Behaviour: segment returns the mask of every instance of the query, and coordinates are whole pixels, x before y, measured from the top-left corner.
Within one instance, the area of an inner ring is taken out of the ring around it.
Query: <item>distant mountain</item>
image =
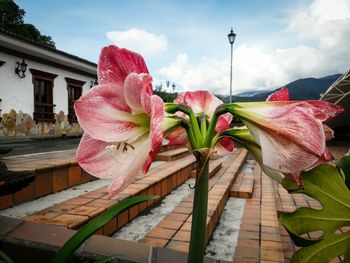
[[[290,96],[291,100],[317,100],[320,98],[320,94],[324,93],[328,89],[330,85],[338,79],[342,74],[337,74],[319,78],[309,78],[301,79],[291,82],[283,86],[288,86]],[[254,101],[265,101],[268,96],[276,90],[264,90],[262,91],[252,91],[241,93],[237,95],[232,95],[232,101],[239,101],[243,102]],[[226,102],[230,101],[228,96],[224,98],[225,103]]]

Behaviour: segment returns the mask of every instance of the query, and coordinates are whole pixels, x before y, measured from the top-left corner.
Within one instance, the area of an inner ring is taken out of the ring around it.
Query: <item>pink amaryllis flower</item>
[[[330,134],[329,130],[325,129],[324,122],[335,116],[342,111],[342,108],[324,101],[280,101],[275,101],[246,103],[235,103],[229,106],[230,112],[236,115],[242,120],[249,130],[253,138],[261,148],[263,164],[272,169],[279,171],[300,183],[300,171],[307,170],[324,159],[326,162],[330,157],[325,142]]]
[[[140,170],[147,172],[153,159],[161,148],[163,137],[163,131],[167,129],[167,125],[173,125],[165,120],[164,105],[161,98],[152,94],[151,77],[148,72],[145,62],[141,56],[130,51],[113,46],[109,46],[102,49],[98,66],[99,85],[92,89],[75,102],[75,111],[84,133],[78,149],[76,158],[81,167],[92,175],[101,178],[115,178],[108,188],[110,196],[133,179]]]
[[[267,99],[267,101],[288,101],[289,99],[289,91],[287,86],[278,90],[270,95]],[[320,156],[318,160],[313,164],[315,165],[323,163],[326,163],[333,160],[334,158],[332,154],[327,147],[328,146],[325,146],[323,154]],[[331,139],[334,137],[334,133],[332,129],[325,124],[323,123],[323,128],[325,135],[325,139],[326,141]],[[296,172],[292,173],[285,173],[286,176],[291,179],[299,183],[300,183],[301,173],[299,172]],[[331,116],[324,115],[324,113],[319,114],[315,111],[315,117],[322,121],[322,122],[328,121],[329,118],[332,118],[332,111],[327,113]],[[323,102],[319,103],[319,101],[308,101],[308,103],[312,104],[317,108],[324,107],[322,106]],[[339,106],[334,106],[339,110],[336,114],[340,113],[342,110]],[[331,107],[330,107],[331,111],[335,109]],[[326,107],[324,110],[327,111]]]
[[[180,92],[174,102],[175,103],[188,105],[193,111],[198,118],[201,114],[205,114],[206,119],[210,122],[211,119],[216,109],[220,105],[224,103],[211,93],[207,91],[195,91],[193,92]],[[167,137],[169,144],[174,145],[186,145],[188,141],[187,135],[184,128],[180,127]],[[233,151],[234,146],[233,142],[227,138],[223,138],[219,140],[219,141],[215,149],[219,154],[223,154],[229,151]],[[228,129],[231,121],[232,121],[232,114],[228,113],[220,116],[218,119],[215,131],[218,132]]]

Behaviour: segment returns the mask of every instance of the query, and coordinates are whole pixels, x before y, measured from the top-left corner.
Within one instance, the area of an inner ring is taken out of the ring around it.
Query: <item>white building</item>
[[[96,83],[97,75],[96,77],[97,64],[70,54],[44,46],[35,42],[22,38],[8,32],[0,30],[0,114],[1,118],[0,133],[0,137],[5,136],[25,136],[73,134],[82,132],[77,122],[73,107],[74,101],[91,88]]]

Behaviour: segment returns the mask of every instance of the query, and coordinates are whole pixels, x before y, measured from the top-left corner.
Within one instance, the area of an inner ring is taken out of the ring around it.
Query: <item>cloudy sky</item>
[[[237,36],[234,44],[233,59],[233,94],[250,90],[278,88],[293,80],[309,77],[319,77],[347,71],[350,67],[350,0],[279,0],[211,1],[207,0],[191,1],[171,1],[137,0],[119,1],[105,0],[93,1],[79,0],[71,1],[35,0],[31,1],[15,0],[18,5],[26,11],[25,22],[35,24],[43,34],[52,36],[57,48],[94,62],[98,62],[99,50],[106,45],[113,44],[136,51],[143,55],[156,85],[167,80],[175,84],[177,90],[194,90],[203,89],[222,94],[229,94],[230,64],[230,45],[226,36],[232,27]]]

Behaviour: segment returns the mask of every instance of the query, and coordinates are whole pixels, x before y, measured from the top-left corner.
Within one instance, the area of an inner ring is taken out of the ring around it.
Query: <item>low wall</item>
[[[62,111],[55,114],[55,123],[43,122],[36,123],[32,118],[31,114],[20,111],[16,112],[16,110],[12,109],[8,112],[2,114],[1,122],[0,127],[0,137],[17,137],[51,135],[63,135],[78,134],[83,132],[79,124],[77,123],[71,123],[69,122],[66,114]]]

